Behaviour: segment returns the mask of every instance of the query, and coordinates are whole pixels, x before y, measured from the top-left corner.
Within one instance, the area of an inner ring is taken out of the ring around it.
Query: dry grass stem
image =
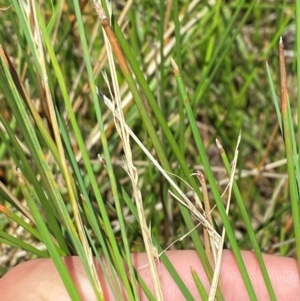
[[[208,228],[214,236],[217,240],[220,236],[215,230],[212,226],[207,220],[205,216],[201,213],[199,211],[189,199],[186,195],[178,186],[174,181],[168,174],[161,166],[158,162],[148,150],[129,127],[127,124],[124,124],[124,127],[128,132],[133,139],[139,146],[152,163],[160,172],[164,177],[180,196],[183,200],[177,199],[183,206],[187,207],[196,219],[200,221]],[[118,113],[114,111],[114,106],[109,98],[102,94],[100,95],[104,100],[104,101],[107,106],[112,112],[114,114],[115,118],[119,119]]]
[[[202,189],[203,199],[205,211],[205,215],[207,218],[210,224],[213,225],[211,214],[211,209],[210,207],[208,193],[205,178],[203,173],[199,171],[197,171],[193,174],[196,175],[196,176],[200,183]],[[203,230],[205,251],[206,253],[212,269],[214,269],[214,261],[212,252],[215,253],[215,248],[214,244],[211,243],[211,238],[207,229],[204,226]]]
[[[117,130],[121,139],[125,157],[124,160],[124,169],[127,173],[131,181],[133,190],[133,198],[135,201],[139,218],[139,222],[148,259],[156,296],[157,300],[162,301],[164,300],[162,290],[160,278],[155,261],[157,258],[157,251],[152,243],[150,227],[148,227],[144,210],[142,198],[138,183],[138,176],[136,168],[133,163],[129,134],[124,125],[126,124],[122,108],[122,102],[121,100],[115,65],[112,53],[112,48],[114,48],[114,53],[120,57],[120,56],[125,59],[110,27],[107,19],[102,8],[95,4],[97,12],[102,23],[105,42],[111,75],[114,93],[114,103],[111,103],[115,109],[113,110],[114,122]],[[122,61],[123,65],[127,66],[126,61]],[[107,35],[111,37],[109,39]],[[108,81],[107,84],[109,86]]]
[[[222,236],[219,243],[217,259],[216,258],[214,273],[211,285],[211,287],[208,301],[213,301],[215,298],[216,293],[218,285],[220,282],[221,260],[222,261],[223,246],[225,237],[225,228],[223,228],[222,232]],[[235,171],[238,157],[238,149],[241,139],[241,131],[238,137],[238,139],[232,164],[232,168],[230,178],[229,192],[228,195],[226,207],[226,212],[228,216],[230,203],[232,192],[232,187],[233,187]],[[220,150],[223,149],[223,148],[221,144],[217,139],[217,145]]]
[[[36,54],[38,58],[41,74],[38,73],[38,79],[40,76],[40,83],[41,95],[44,96],[41,101],[51,129],[52,129],[60,156],[62,169],[72,208],[77,228],[77,233],[83,245],[85,255],[90,265],[90,270],[93,275],[93,279],[94,287],[97,291],[97,296],[103,296],[102,290],[93,261],[91,259],[92,255],[82,222],[77,201],[71,183],[71,178],[66,159],[63,145],[53,103],[54,103],[52,97],[48,82],[48,77],[46,69],[46,61],[44,53],[43,38],[42,38],[35,5],[37,4],[31,0],[27,10],[29,28],[33,31],[31,33],[34,38],[36,49]]]

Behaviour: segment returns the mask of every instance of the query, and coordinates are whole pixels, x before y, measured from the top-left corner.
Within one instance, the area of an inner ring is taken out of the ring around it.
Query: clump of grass
[[[159,10],[147,1],[111,3],[107,1],[89,3],[72,1],[54,3],[44,2],[40,7],[32,0],[29,5],[12,0],[2,12],[4,24],[0,50],[1,68],[0,72],[1,106],[0,155],[5,171],[0,187],[1,203],[0,243],[6,248],[26,250],[30,257],[52,257],[72,300],[81,300],[62,261],[62,256],[79,255],[98,300],[103,300],[103,291],[96,275],[93,257],[102,265],[101,254],[110,268],[103,269],[117,301],[125,298],[113,283],[121,280],[129,300],[139,300],[138,286],[142,287],[149,300],[163,300],[155,260],[161,260],[187,300],[193,300],[192,296],[172,266],[164,251],[168,248],[195,248],[212,283],[212,291],[206,292],[197,274],[192,271],[201,298],[224,300],[218,281],[223,245],[233,251],[251,300],[257,299],[240,253],[242,247],[254,250],[271,299],[276,300],[261,254],[261,249],[268,247],[267,242],[280,243],[295,235],[297,245],[279,246],[280,255],[294,254],[299,259],[299,218],[298,214],[299,178],[296,137],[288,97],[281,39],[281,110],[278,103],[270,69],[265,70],[265,59],[276,70],[278,64],[274,49],[280,35],[290,34],[286,28],[295,21],[295,7],[279,3],[276,7],[239,0],[235,4],[225,5],[220,1],[215,3],[195,1],[184,3],[159,1]],[[151,292],[135,272],[130,255],[132,251],[147,251],[155,291]],[[284,157],[282,148],[275,147],[282,143],[276,123],[283,133],[287,160],[291,204],[281,205],[287,198],[286,178],[271,166],[273,173],[267,173],[270,163]],[[30,235],[25,240],[5,231],[16,224]],[[287,234],[283,220],[291,215],[294,220],[294,229]],[[270,86],[275,107],[267,104]],[[240,240],[236,225],[241,225],[244,238]],[[264,39],[260,39],[261,27],[266,28]],[[272,209],[264,216],[270,198]],[[281,227],[271,227],[279,220]],[[130,271],[127,278],[124,262]],[[277,206],[283,209],[276,213]]]

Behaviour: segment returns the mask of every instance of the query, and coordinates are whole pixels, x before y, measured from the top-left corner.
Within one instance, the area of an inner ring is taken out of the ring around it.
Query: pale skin
[[[0,280],[0,297],[1,301],[41,301],[45,300],[50,301],[65,301],[70,300],[67,293],[51,260],[49,259],[38,259],[21,264],[10,271]],[[300,281],[296,259],[277,257],[279,256],[263,255],[275,292],[278,301],[293,300],[300,300]],[[188,288],[196,300],[201,300],[197,292],[190,272],[190,268],[195,269],[208,291],[209,284],[200,261],[195,251],[170,251],[166,253]],[[222,288],[225,300],[236,301],[242,301],[250,300],[242,280],[232,253],[228,251],[224,251],[221,273],[222,284]],[[93,301],[96,300],[82,267],[77,257],[67,257],[65,261],[83,300]],[[253,253],[245,250],[242,254],[250,277],[253,283],[258,300],[269,300],[267,291],[264,284],[257,262]],[[165,300],[185,300],[166,271],[161,263],[157,263]],[[152,288],[150,272],[147,266],[147,258],[145,254],[141,253],[132,255],[135,266],[150,288]],[[102,272],[99,267],[98,273],[100,281],[105,293],[105,300],[114,300],[105,282]],[[142,300],[148,300],[144,296]]]

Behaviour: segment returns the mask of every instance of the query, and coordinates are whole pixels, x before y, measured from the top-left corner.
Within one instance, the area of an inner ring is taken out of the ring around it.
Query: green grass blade
[[[61,255],[57,250],[56,245],[55,245],[49,232],[49,230],[44,222],[44,218],[43,218],[33,200],[31,201],[31,197],[27,198],[29,208],[33,215],[38,229],[44,240],[44,242],[50,255],[65,286],[72,300],[76,301],[76,300],[80,301],[81,299],[73,281],[70,276],[68,271],[62,260]],[[19,182],[24,195],[25,197],[28,193],[25,180],[21,174],[19,174]]]
[[[190,125],[192,130],[196,145],[201,158],[202,163],[207,177],[212,190],[213,195],[226,232],[226,234],[230,243],[243,279],[250,298],[253,300],[258,300],[255,293],[244,263],[239,249],[232,229],[227,215],[217,186],[206,155],[204,146],[197,127],[194,117],[193,111],[190,105],[188,97],[179,71],[174,60],[172,63],[178,86],[180,92],[184,101],[185,106]]]
[[[233,189],[236,200],[243,219],[244,223],[255,253],[263,278],[269,294],[270,299],[275,301],[276,297],[274,291],[271,281],[263,259],[261,251],[256,238],[255,233],[253,228],[246,208],[236,181],[234,181],[233,185]],[[230,163],[223,147],[219,146],[220,151],[223,162],[229,177],[230,177],[231,173]]]
[[[296,250],[298,261],[298,265],[300,268],[300,232],[299,197],[299,193],[297,187],[297,182],[296,182],[300,175],[296,173],[295,166],[295,162],[296,154],[294,154],[293,145],[295,142],[295,137],[291,125],[293,121],[291,120],[290,107],[287,85],[286,70],[284,57],[284,53],[283,42],[280,38],[279,47],[280,70],[281,90],[281,108],[283,123],[284,137],[285,147],[287,159],[287,164],[289,181],[289,185],[290,195],[293,217],[295,234],[296,244]]]

